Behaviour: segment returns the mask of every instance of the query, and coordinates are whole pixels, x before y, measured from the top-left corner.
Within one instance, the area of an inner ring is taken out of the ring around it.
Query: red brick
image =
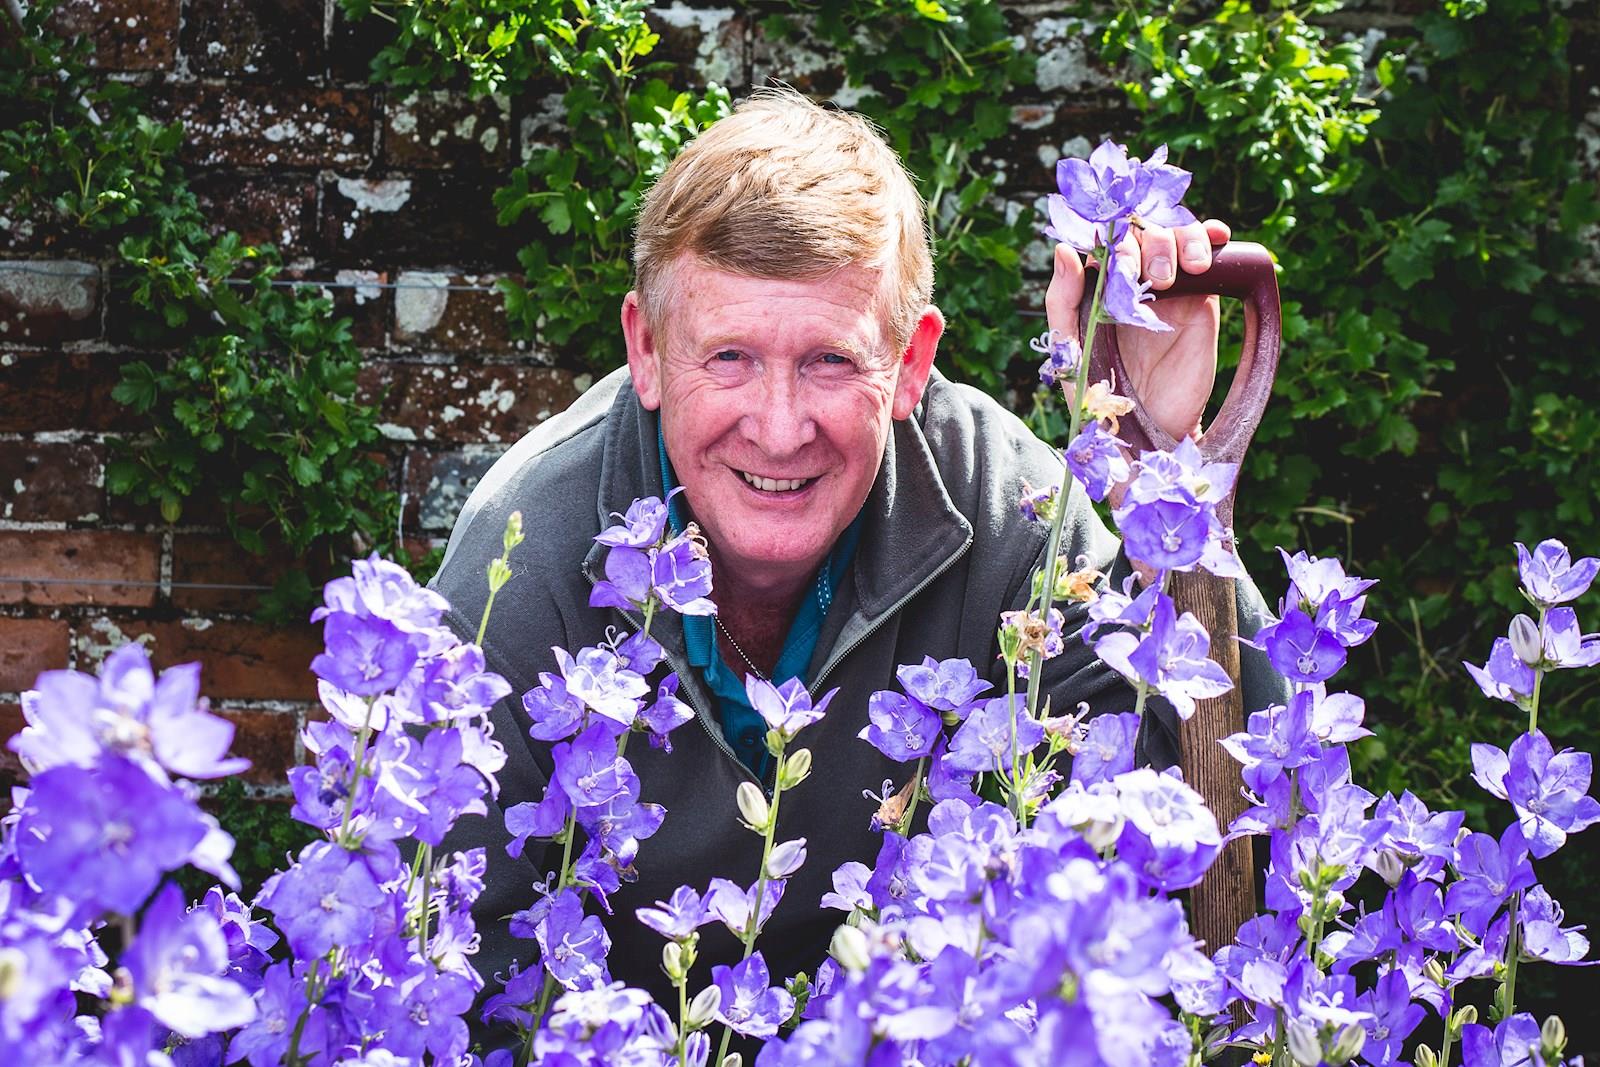
[[[279,700],[308,701],[316,699],[315,680],[309,669],[311,658],[321,650],[320,625],[301,624],[289,629],[241,621],[160,621],[117,619],[113,624],[121,639],[116,644],[144,638],[154,664],[160,668],[191,662],[202,663],[201,692],[216,703],[237,700]],[[84,646],[79,669],[94,670],[99,665],[95,661],[116,646]]]
[[[481,355],[527,348],[527,342],[513,342],[509,335],[503,296],[497,289],[471,289],[467,286],[492,287],[501,274],[468,275],[418,271],[401,271],[393,291],[395,314],[394,335],[395,347],[423,351],[461,352]]]
[[[216,612],[253,612],[259,608],[262,594],[286,573],[308,569],[306,560],[294,558],[285,550],[263,556],[253,555],[227,536],[180,532],[174,536],[172,551],[172,604],[184,610],[200,614]],[[311,568],[310,580],[315,587],[328,578],[326,564]],[[187,584],[225,586],[256,586],[262,588],[186,588]]]
[[[271,244],[281,252],[286,260],[313,253],[316,236],[316,185],[314,179],[297,175],[247,176],[224,172],[198,177],[190,182],[213,233],[233,230],[251,244]]]
[[[19,703],[0,702],[0,791],[0,813],[9,812],[11,808],[10,786],[21,782],[24,776],[19,757],[5,746],[11,737],[20,732],[27,725]]]
[[[42,606],[81,604],[151,606],[157,600],[160,551],[159,537],[119,531],[0,530],[0,603],[24,603]]]
[[[64,0],[51,17],[52,29],[66,36],[88,35],[92,40],[92,63],[101,69],[124,71],[168,70],[173,66],[176,58],[180,0]]]
[[[515,269],[517,249],[524,239],[512,228],[498,225],[492,197],[499,178],[476,171],[420,171],[410,177],[374,180],[338,175],[324,182],[321,224],[323,245],[350,266],[382,267],[394,263],[428,264],[449,263],[465,268]]]
[[[0,344],[41,344],[98,337],[101,331],[99,267],[92,263],[69,260],[0,260]]]
[[[91,521],[98,518],[103,508],[103,454],[99,445],[0,440],[0,519],[19,521]]]
[[[126,354],[0,349],[0,433],[32,433],[67,430],[122,431],[137,428],[140,419],[133,411],[113,399],[110,392],[120,378],[122,366],[138,357]]]
[[[185,123],[184,159],[204,165],[324,167],[361,167],[371,162],[373,109],[370,91],[287,86],[230,85],[225,92],[209,85],[173,86],[165,110]]]
[[[393,94],[386,103],[383,133],[383,158],[389,166],[408,168],[449,168],[461,166],[505,167],[510,160],[511,132],[509,101],[504,96],[474,98],[465,92],[433,91],[402,97]]]
[[[460,361],[450,366],[392,361],[371,362],[362,370],[362,391],[375,397],[381,393],[383,421],[411,432],[419,440],[463,443],[512,442],[549,416],[564,410],[577,397],[572,372],[545,367]]]
[[[181,43],[191,73],[240,79],[271,80],[319,74],[322,63],[323,0],[188,0],[185,6]]]
[[[249,759],[252,766],[241,775],[245,781],[256,784],[282,784],[285,780],[286,771],[295,764],[297,725],[297,715],[289,711],[216,708],[217,713],[233,722],[236,728],[231,754]]]
[[[70,626],[65,620],[0,617],[0,691],[17,692],[32,687],[38,675],[43,671],[67,668],[70,648]]]

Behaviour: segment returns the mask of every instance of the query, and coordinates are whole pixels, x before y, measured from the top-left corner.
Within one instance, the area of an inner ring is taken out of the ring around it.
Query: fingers
[[[1143,267],[1141,275],[1157,291],[1168,289],[1177,278],[1176,269],[1192,274],[1204,273],[1211,267],[1213,247],[1227,243],[1231,238],[1231,229],[1221,220],[1209,219],[1204,221],[1173,228],[1149,226],[1137,232]]]
[[[1078,253],[1070,246],[1063,243],[1055,246],[1053,275],[1046,292],[1045,303],[1048,325],[1063,337],[1077,339],[1079,311],[1084,289],[1084,268]]]

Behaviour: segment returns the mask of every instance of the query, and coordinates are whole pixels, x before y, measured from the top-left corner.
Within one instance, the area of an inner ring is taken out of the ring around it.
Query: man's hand
[[[1219,323],[1219,300],[1215,295],[1165,299],[1154,304],[1157,316],[1174,330],[1161,333],[1103,322],[1101,328],[1114,328],[1121,356],[1142,405],[1157,424],[1177,439],[1199,435],[1201,419],[1215,380]],[[1172,229],[1151,226],[1130,231],[1115,254],[1136,259],[1140,265],[1139,276],[1157,292],[1172,287],[1178,268],[1188,273],[1204,273],[1212,264],[1212,246],[1228,242],[1231,228],[1219,220],[1211,219]],[[1056,245],[1054,271],[1045,299],[1049,327],[1066,336],[1077,339],[1080,309],[1086,300],[1084,266],[1077,252],[1067,244]],[[1124,383],[1115,383],[1122,393]]]

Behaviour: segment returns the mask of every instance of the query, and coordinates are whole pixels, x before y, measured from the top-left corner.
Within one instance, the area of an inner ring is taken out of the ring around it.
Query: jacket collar
[[[924,408],[921,404],[910,419],[894,421],[880,469],[863,507],[865,518],[851,573],[849,611],[831,610],[812,663],[812,674],[830,660],[836,647],[852,645],[967,550],[973,540],[972,526],[953,504],[921,426]],[[604,529],[638,497],[664,494],[657,451],[658,415],[640,405],[625,370],[610,376],[619,380],[608,420],[597,497],[597,529]],[[683,653],[682,623],[668,612],[652,628],[652,635],[670,652]],[[593,581],[603,576],[605,548],[595,543],[584,561],[584,571]],[[936,371],[930,392],[946,386]]]

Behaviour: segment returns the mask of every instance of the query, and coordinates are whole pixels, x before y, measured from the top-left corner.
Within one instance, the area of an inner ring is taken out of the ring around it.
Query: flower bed
[[[485,853],[442,850],[458,817],[482,813],[506,759],[487,714],[512,688],[441,622],[444,600],[376,556],[324,589],[324,651],[311,662],[329,718],[304,731],[313,764],[291,771],[295,817],[322,832],[248,904],[230,893],[232,840],[200,809],[195,782],[238,774],[230,724],[208,712],[193,664],[156,674],[136,645],[114,652],[97,676],[47,671],[23,702],[29,726],[11,742],[32,773],[0,835],[0,1036],[24,1063],[458,1064],[722,1064],[733,1034],[764,1042],[755,1063],[1188,1065],[1243,1047],[1260,1063],[1559,1064],[1565,1049],[1562,1023],[1516,1012],[1517,969],[1527,962],[1580,963],[1589,945],[1535,880],[1532,864],[1599,819],[1588,754],[1556,751],[1536,727],[1543,675],[1600,662],[1600,638],[1584,636],[1570,606],[1600,569],[1553,540],[1518,552],[1522,587],[1538,616],[1519,615],[1473,674],[1486,694],[1525,711],[1529,727],[1506,748],[1473,746],[1475,779],[1517,815],[1502,835],[1467,832],[1460,812],[1431,812],[1412,794],[1375,796],[1351,781],[1347,746],[1364,737],[1362,700],[1327,685],[1374,626],[1362,617],[1369,585],[1331,560],[1284,554],[1290,581],[1274,621],[1253,639],[1295,691],[1223,743],[1239,764],[1251,807],[1225,829],[1181,776],[1133,766],[1133,744],[1148,697],[1159,693],[1184,717],[1232,684],[1210,658],[1207,632],[1167,594],[1175,572],[1240,573],[1218,510],[1237,473],[1188,442],[1128,462],[1114,429],[1127,404],[1087,378],[1100,321],[1161,327],[1115,249],[1135,217],[1169,225],[1193,220],[1178,204],[1188,180],[1159,153],[1143,163],[1110,144],[1060,169],[1062,196],[1051,198],[1052,235],[1115,265],[1099,274],[1083,345],[1052,332],[1040,340],[1043,380],[1064,390],[1070,415],[1064,467],[1094,500],[1127,483],[1114,512],[1128,552],[1152,573],[1113,590],[1056,559],[1066,509],[1049,489],[1024,502],[1028,517],[1051,524],[1051,547],[1027,608],[1000,620],[1003,695],[963,660],[910,663],[865,706],[862,740],[913,769],[904,787],[879,797],[880,852],[839,867],[822,902],[785,900],[787,880],[806,862],[806,841],[776,836],[783,794],[814,772],[804,730],[842,707],[796,683],[746,682],[777,769],[772,794],[741,786],[736,808],[763,848],[750,882],[684,886],[636,917],[663,940],[662,965],[678,996],[665,1006],[608,978],[609,936],[594,911],[649,854],[649,840],[669,814],[643,796],[625,751],[632,740],[670,748],[672,731],[692,718],[649,630],[659,612],[712,613],[710,562],[694,531],[668,533],[666,500],[642,499],[597,538],[610,552],[592,603],[638,614],[641,629],[557,658],[522,700],[534,739],[550,745],[555,772],[543,796],[505,809],[514,854],[535,837],[560,845],[560,862],[511,922],[537,963],[508,976],[480,1013],[517,1033],[509,1047],[470,1051],[467,1018],[481,989],[471,906],[485,887]],[[1176,893],[1200,883],[1229,837],[1266,836],[1265,909],[1209,955],[1196,943]],[[1043,661],[1062,650],[1061,598],[1088,602],[1084,639],[1133,686],[1133,710],[1086,719],[1045,708],[1037,685]],[[828,960],[811,976],[772,975],[757,944],[774,909],[819,905],[841,913]],[[743,959],[689,988],[702,927],[721,923],[741,941]],[[524,534],[515,517],[493,566],[479,640]],[[191,907],[167,876],[189,864],[222,881]],[[1481,981],[1493,985],[1493,1018],[1481,1022],[1466,998]],[[1439,1044],[1404,1050],[1431,1017]],[[1362,878],[1377,907],[1351,904]],[[910,832],[926,802],[926,832]]]

